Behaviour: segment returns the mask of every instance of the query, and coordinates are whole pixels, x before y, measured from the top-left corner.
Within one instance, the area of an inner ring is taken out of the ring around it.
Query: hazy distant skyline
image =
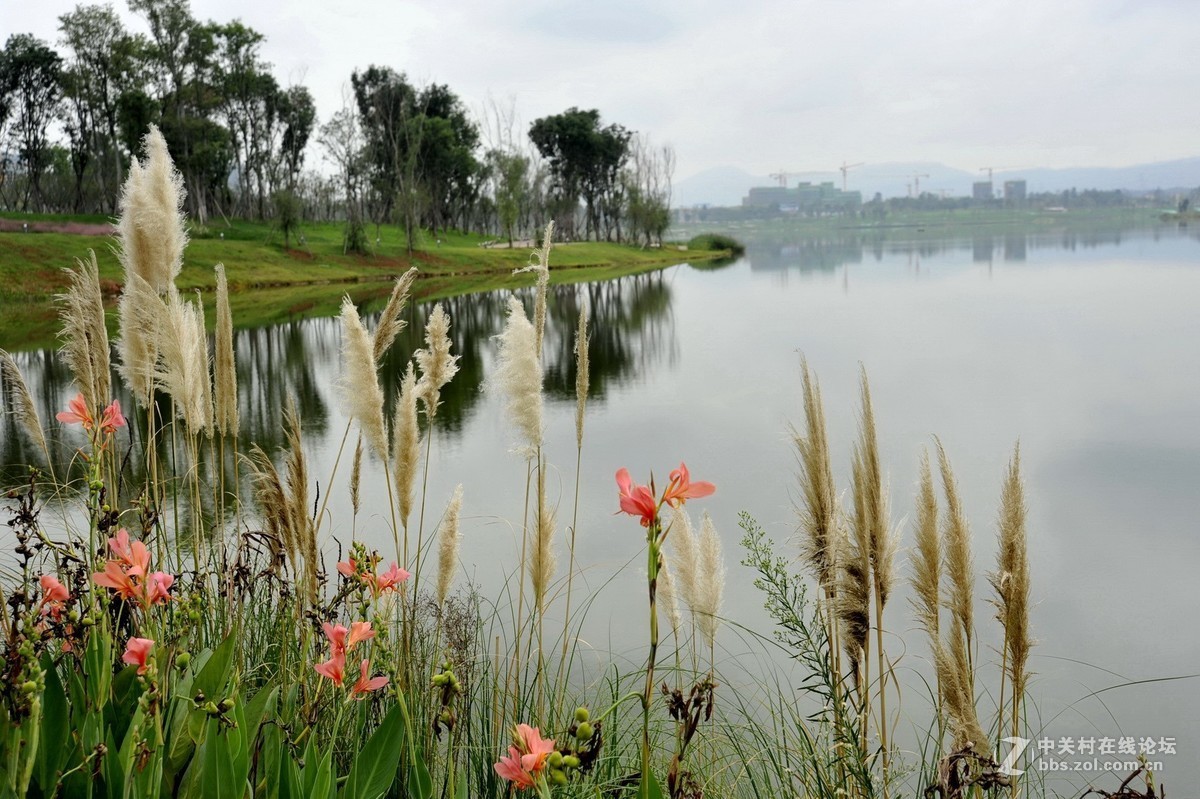
[[[734,165],[756,174],[833,170],[844,162],[932,161],[964,169],[1126,165],[1199,155],[1200,108],[1195,103],[1191,59],[1200,25],[1200,3],[1165,0],[1054,0],[1038,3],[1013,0],[863,0],[848,2],[614,0],[413,2],[192,0],[193,15],[223,23],[238,17],[267,37],[262,52],[281,84],[304,83],[314,93],[321,122],[339,108],[352,70],[377,62],[407,73],[416,83],[447,83],[478,116],[490,96],[504,105],[513,100],[522,123],[575,106],[599,109],[604,118],[675,146],[678,179],[720,165]],[[27,31],[58,45],[57,17],[75,7],[75,2],[0,0],[0,36]],[[134,30],[147,30],[120,0],[114,4]],[[309,165],[320,164],[318,148],[310,148]]]

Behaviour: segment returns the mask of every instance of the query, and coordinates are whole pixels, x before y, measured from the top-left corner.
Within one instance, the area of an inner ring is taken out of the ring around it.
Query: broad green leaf
[[[102,710],[109,700],[109,689],[113,671],[111,643],[107,635],[94,627],[84,652],[84,673],[87,677],[88,697],[91,711]]]
[[[70,711],[64,689],[52,659],[48,653],[41,659],[44,673],[45,689],[42,699],[42,715],[41,742],[38,753],[38,761],[35,767],[35,779],[45,795],[53,795],[66,759],[74,748],[70,736],[69,715]]]
[[[202,694],[205,701],[219,702],[226,697],[222,695],[231,674],[233,658],[236,649],[234,636],[230,635],[212,652],[204,651],[197,662],[202,664],[195,667],[197,669],[187,698],[192,699]],[[188,730],[193,740],[199,743],[205,733],[208,716],[198,709],[193,709],[189,715]]]
[[[110,728],[106,733],[106,744],[107,750],[104,756],[102,767],[107,795],[111,799],[125,799],[125,791],[124,770],[121,763],[120,751]]]
[[[213,652],[196,675],[192,683],[192,697],[202,692],[206,700],[217,702],[226,697],[218,695],[224,690],[231,674],[233,658],[236,648],[236,642],[234,637],[231,633]]]
[[[315,736],[310,736],[304,759],[305,764],[302,777],[303,796],[309,798],[318,797],[324,799],[333,795],[335,786],[332,765],[332,747],[322,755],[315,746]]]
[[[203,768],[201,783],[201,793],[205,799],[240,799],[244,790],[245,777],[239,780],[234,763],[235,757],[234,750],[243,744],[237,729],[222,729],[219,720],[209,719],[204,743]]]
[[[663,799],[663,794],[659,785],[652,772],[649,772],[643,775],[644,785],[647,789],[649,799]]]
[[[105,715],[106,721],[110,725],[117,740],[123,741],[138,709],[138,700],[143,691],[143,686],[138,680],[135,667],[131,665],[122,669],[112,680],[112,699]]]
[[[433,799],[434,791],[432,778],[422,755],[417,753],[409,769],[409,781],[407,787],[410,795],[418,799]]]
[[[340,796],[344,799],[380,799],[394,780],[399,764],[404,733],[403,716],[398,705],[394,706],[355,758]]]

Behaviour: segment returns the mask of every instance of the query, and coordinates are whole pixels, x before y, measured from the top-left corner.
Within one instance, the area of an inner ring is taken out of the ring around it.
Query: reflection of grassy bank
[[[528,248],[482,247],[484,237],[452,233],[435,238],[425,233],[411,258],[403,236],[393,228],[380,228],[374,255],[342,255],[340,224],[306,225],[304,243],[285,251],[280,236],[263,223],[239,222],[195,231],[177,285],[182,289],[211,289],[214,285],[213,265],[224,262],[233,295],[234,312],[240,326],[252,327],[297,317],[335,314],[343,292],[357,299],[387,295],[390,279],[415,264],[422,273],[414,292],[419,299],[431,299],[533,283],[529,275],[513,276],[512,271],[528,263]],[[52,346],[58,323],[53,295],[66,287],[62,269],[71,265],[90,248],[96,251],[103,287],[114,296],[119,291],[122,271],[107,237],[46,233],[0,233],[0,346],[15,350]],[[552,281],[560,283],[600,280],[648,271],[675,263],[716,258],[726,253],[675,248],[647,249],[607,242],[577,242],[555,246]],[[76,221],[97,222],[96,217],[80,218]]]

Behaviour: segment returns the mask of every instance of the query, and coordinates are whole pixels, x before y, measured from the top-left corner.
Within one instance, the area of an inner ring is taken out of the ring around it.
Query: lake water
[[[996,514],[1003,471],[1018,438],[1026,482],[1035,607],[1032,699],[1057,752],[1065,739],[1174,739],[1175,753],[1157,755],[1171,796],[1196,795],[1200,774],[1200,679],[1153,682],[1090,694],[1120,684],[1200,673],[1200,241],[1194,232],[1163,229],[1094,234],[1053,234],[874,240],[853,237],[752,243],[746,257],[715,269],[680,265],[650,275],[554,289],[547,333],[547,456],[561,525],[570,524],[575,475],[573,328],[581,302],[593,309],[592,387],[583,452],[577,552],[592,605],[584,635],[598,662],[615,656],[638,663],[646,631],[641,527],[616,511],[615,470],[626,465],[638,480],[660,480],[683,459],[695,478],[716,482],[717,494],[690,507],[710,512],[723,536],[729,571],[724,615],[766,632],[761,600],[740,560],[738,512],[747,510],[781,543],[794,536],[795,462],[787,427],[803,423],[798,363],[802,352],[821,381],[840,487],[849,486],[849,456],[856,434],[859,365],[869,372],[894,521],[911,518],[920,454],[939,436],[954,464],[974,535],[984,670],[999,668],[983,573],[993,568]],[[463,571],[488,596],[496,596],[517,564],[526,472],[496,396],[487,390],[505,298],[478,294],[447,302],[463,370],[447,390],[433,445],[427,517],[435,519],[457,483],[464,484]],[[300,400],[314,476],[324,485],[347,424],[338,393],[340,332],[334,319],[311,319],[237,334],[244,438],[277,446],[285,393]],[[51,352],[26,352],[16,355],[47,419],[73,394],[68,376]],[[903,590],[889,606],[890,652],[909,682],[929,668]],[[377,466],[367,469],[359,534],[390,552],[383,478]],[[390,401],[429,307],[416,308],[383,373]],[[350,528],[346,459],[331,492],[332,536],[345,542]],[[755,662],[755,649],[726,625],[719,637],[725,663]],[[0,462],[13,468],[25,448],[8,420],[0,424]],[[1047,779],[1065,794],[1088,785],[1088,774]],[[924,698],[915,693],[905,701],[905,716],[925,718]],[[1035,742],[1024,767],[1037,770]]]

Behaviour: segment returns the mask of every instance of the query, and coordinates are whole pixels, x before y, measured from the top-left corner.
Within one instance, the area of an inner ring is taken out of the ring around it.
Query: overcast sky
[[[302,82],[314,92],[322,121],[338,108],[351,71],[377,62],[408,73],[414,81],[447,83],[475,110],[490,98],[514,104],[523,122],[573,106],[599,109],[605,118],[675,146],[679,179],[716,165],[735,165],[752,172],[831,170],[843,162],[935,161],[975,172],[981,167],[1118,166],[1199,155],[1200,110],[1195,85],[1200,3],[1189,0],[842,0],[838,2],[671,0],[457,0],[401,2],[355,0],[192,0],[196,17],[224,22],[238,17],[268,37],[263,52],[281,83]],[[57,42],[57,17],[76,4],[62,0],[0,0],[0,35],[26,31]],[[114,4],[141,31],[145,24],[129,15],[123,0]]]

